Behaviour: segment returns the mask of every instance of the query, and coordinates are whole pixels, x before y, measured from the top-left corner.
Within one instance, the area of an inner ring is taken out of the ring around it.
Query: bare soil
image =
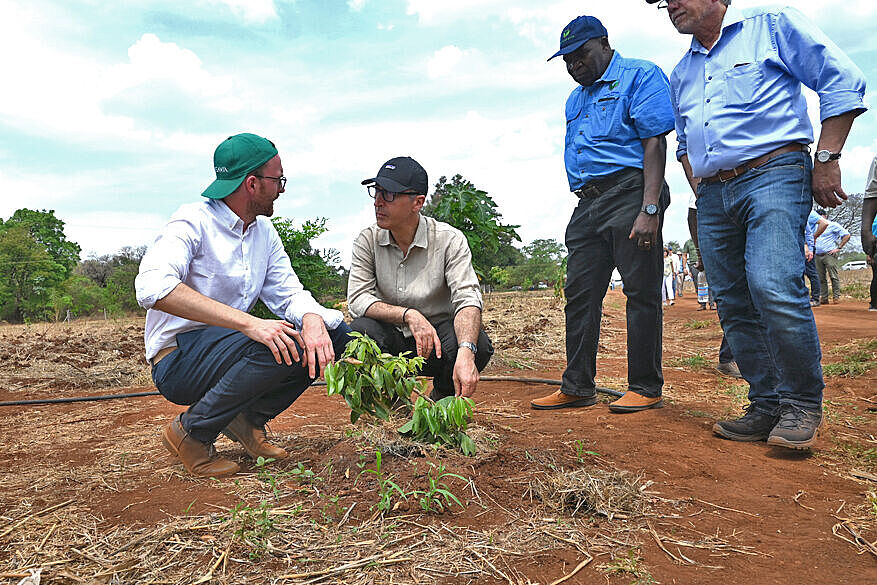
[[[273,440],[293,453],[290,460],[259,468],[233,443],[221,438],[217,450],[241,463],[244,471],[230,479],[191,478],[160,444],[160,431],[180,409],[157,396],[102,402],[1,408],[0,430],[0,583],[16,583],[32,568],[43,567],[43,583],[530,583],[553,584],[590,559],[564,583],[876,583],[877,573],[877,313],[869,313],[863,300],[845,297],[840,304],[815,308],[827,371],[826,421],[816,448],[805,453],[719,439],[710,432],[715,419],[737,416],[745,402],[747,384],[714,371],[721,331],[714,311],[699,311],[691,292],[665,311],[664,342],[665,408],[636,414],[611,415],[604,400],[590,408],[555,411],[531,411],[528,401],[557,389],[540,383],[481,382],[471,434],[480,447],[477,457],[397,441],[390,426],[350,425],[346,405],[314,386],[270,426]],[[130,321],[0,327],[0,401],[153,390],[141,354],[142,323]],[[485,375],[559,379],[563,366],[563,304],[545,291],[488,295],[484,322],[499,351]],[[381,515],[377,482],[363,469],[375,469],[375,449],[384,451],[383,469],[403,491],[423,490],[436,464],[466,479],[444,478],[448,489],[466,504],[440,514],[423,513],[415,495]],[[624,294],[610,290],[605,301],[598,384],[619,390],[626,389]],[[568,478],[572,489],[594,484],[600,504],[574,512],[552,501],[540,486]],[[258,519],[270,520],[261,534]]]

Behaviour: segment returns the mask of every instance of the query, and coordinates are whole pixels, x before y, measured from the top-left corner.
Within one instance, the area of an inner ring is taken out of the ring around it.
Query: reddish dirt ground
[[[551,411],[531,411],[528,401],[555,389],[547,385],[482,381],[477,392],[475,424],[496,435],[495,450],[473,462],[455,453],[444,458],[449,470],[473,478],[487,505],[485,509],[473,505],[441,519],[458,527],[501,528],[517,513],[529,513],[540,504],[525,495],[528,477],[547,460],[572,468],[582,463],[641,474],[659,503],[653,516],[636,526],[624,550],[635,550],[641,573],[607,568],[611,555],[600,556],[565,583],[820,583],[877,584],[877,558],[832,534],[841,519],[867,514],[867,493],[876,491],[877,455],[877,413],[868,409],[877,394],[877,368],[855,377],[830,377],[825,390],[827,421],[815,450],[800,452],[768,447],[765,443],[736,443],[718,438],[710,431],[715,419],[738,413],[746,387],[712,370],[720,335],[715,312],[700,312],[690,294],[665,310],[665,409],[614,416],[602,401],[592,408]],[[164,451],[158,438],[162,425],[181,409],[156,396],[120,401],[1,409],[0,436],[5,447],[0,454],[0,532],[13,523],[24,499],[35,511],[74,497],[79,510],[99,519],[99,530],[150,526],[176,516],[206,514],[235,505],[239,499],[231,480],[216,482],[192,479]],[[272,424],[271,431],[298,461],[327,472],[339,506],[375,497],[354,480],[363,449],[344,437],[348,408],[339,400],[326,398],[324,388],[314,387]],[[877,313],[868,313],[863,302],[851,301],[814,310],[827,364],[841,360],[851,344],[877,339]],[[583,557],[570,545],[511,559],[509,565],[532,582],[548,584],[571,571]],[[598,357],[598,383],[623,390],[626,364],[623,351]],[[659,544],[647,528],[691,542],[716,535],[749,554]],[[563,364],[554,357],[529,371],[492,368],[489,375],[559,378]],[[83,389],[42,388],[36,393],[0,389],[0,400],[83,394]],[[403,482],[419,477],[408,459],[387,456],[385,466]],[[623,327],[623,296],[617,291],[607,295],[606,310]],[[869,523],[859,524],[867,541],[877,540],[877,511]],[[220,442],[219,449],[252,469],[232,442]],[[20,564],[0,551],[0,572],[14,573]],[[619,523],[595,518],[594,533],[610,533]],[[365,504],[353,510],[349,522],[366,521],[372,514]],[[47,571],[43,582],[76,582]],[[470,583],[471,577],[433,579],[441,583]],[[706,358],[707,365],[683,361],[698,354]],[[266,571],[283,571],[283,565],[270,560]],[[482,574],[478,583],[503,582]],[[120,391],[153,390],[147,387],[116,389]]]

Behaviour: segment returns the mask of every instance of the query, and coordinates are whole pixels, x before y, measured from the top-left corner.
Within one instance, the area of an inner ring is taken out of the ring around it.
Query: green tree
[[[64,232],[64,222],[54,215],[54,210],[45,210],[37,211],[24,208],[18,210],[3,224],[8,227],[19,225],[25,227],[30,233],[34,241],[43,246],[55,263],[63,266],[65,279],[79,262],[80,246],[76,243],[68,240]]]
[[[504,225],[496,204],[487,192],[478,189],[469,181],[457,173],[449,183],[443,175],[436,184],[434,193],[421,212],[425,215],[449,224],[461,230],[467,239],[473,258],[473,267],[481,280],[489,278],[491,267],[511,264],[516,251],[510,242],[522,240],[516,231],[519,225]]]
[[[667,247],[671,249],[674,253],[680,251],[681,247],[677,241],[673,240],[665,243],[665,247]]]
[[[35,239],[26,225],[7,222],[0,227],[0,318],[17,322],[28,320],[41,320],[50,317],[52,311],[50,302],[53,289],[64,280],[66,271],[64,266],[55,261],[42,243]]]

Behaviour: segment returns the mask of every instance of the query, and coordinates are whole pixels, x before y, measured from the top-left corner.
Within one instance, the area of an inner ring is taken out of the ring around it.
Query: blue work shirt
[[[564,159],[571,191],[575,191],[593,179],[613,173],[627,167],[642,169],[644,152],[641,141],[647,138],[664,135],[673,129],[674,122],[669,83],[663,71],[656,65],[648,61],[623,58],[616,50],[603,75],[589,87],[579,86],[572,91],[566,103],[566,134]]]
[[[695,177],[710,177],[722,170],[729,170],[789,143],[813,143],[813,131],[802,90],[802,83],[817,92],[820,102],[820,120],[850,112],[864,112],[865,79],[859,68],[822,32],[798,11],[791,8],[757,8],[742,10],[729,6],[725,13],[720,37],[710,51],[693,37],[690,48],[670,76],[678,142],[677,159],[687,154]]]
[[[829,225],[822,234],[816,239],[814,251],[817,254],[825,254],[837,248],[837,244],[841,238],[850,235],[850,232],[838,223],[833,221],[829,221]]]
[[[817,225],[822,216],[812,210],[811,210],[805,226],[805,242],[812,252],[815,248],[814,238]]]

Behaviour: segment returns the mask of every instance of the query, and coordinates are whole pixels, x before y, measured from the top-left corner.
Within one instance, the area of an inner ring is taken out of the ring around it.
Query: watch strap
[[[470,350],[473,354],[477,354],[477,346],[474,344],[470,342],[463,341],[458,344],[458,348],[466,348]]]

